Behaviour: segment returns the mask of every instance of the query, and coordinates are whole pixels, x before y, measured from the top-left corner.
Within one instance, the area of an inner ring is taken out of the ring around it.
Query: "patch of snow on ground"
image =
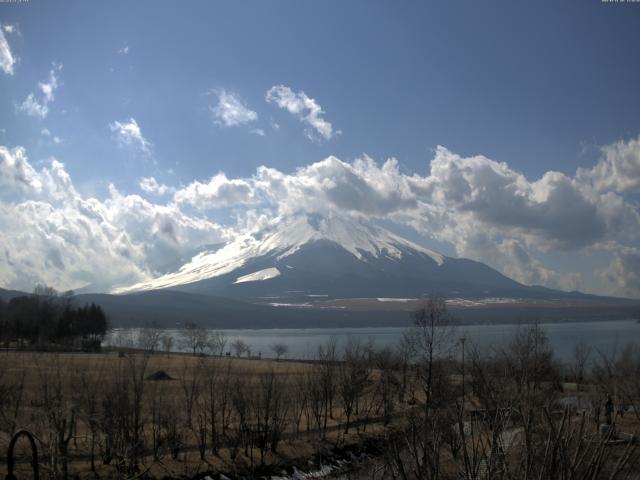
[[[268,303],[268,305],[275,307],[312,307],[312,305],[308,303],[299,304],[289,303],[278,303],[272,302],[274,303]]]
[[[402,302],[404,303],[416,300],[418,300],[414,298],[377,298],[376,300],[379,302]]]
[[[506,304],[517,303],[522,301],[522,299],[514,298],[509,298],[487,297],[489,298],[476,299],[472,300],[472,299],[457,298],[447,299],[446,302],[449,305],[467,307],[474,307],[490,305],[501,304]]]

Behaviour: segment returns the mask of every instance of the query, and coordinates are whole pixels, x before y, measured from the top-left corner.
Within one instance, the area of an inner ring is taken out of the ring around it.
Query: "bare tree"
[[[276,360],[279,361],[281,357],[287,353],[289,349],[288,345],[284,343],[280,342],[276,342],[271,345],[270,348],[276,356]]]
[[[220,442],[220,436],[226,431],[226,421],[228,417],[230,388],[230,367],[227,363],[226,369],[221,369],[218,362],[206,358],[202,358],[200,367],[203,379],[202,383],[203,395],[203,399],[204,403],[202,408],[206,410],[206,418],[208,422],[207,430],[212,453],[217,455]]]
[[[144,450],[144,429],[145,421],[144,410],[146,397],[145,393],[145,379],[149,356],[145,354],[132,354],[122,358],[118,358],[118,364],[112,369],[110,377],[105,378],[104,387],[101,391],[100,429],[104,437],[104,458],[106,463],[110,463],[115,459],[118,475],[130,475],[138,471],[140,459]]]
[[[236,339],[231,343],[231,347],[235,353],[237,357],[239,357],[246,353],[250,352],[250,348],[249,348],[248,344],[241,339]]]
[[[63,373],[68,371],[66,365],[63,365],[58,357],[48,359],[49,363],[45,366],[34,356],[38,370],[39,378],[39,390],[36,405],[44,414],[43,420],[46,421],[45,430],[48,440],[47,444],[50,457],[50,466],[53,477],[67,479],[69,475],[68,465],[69,461],[69,444],[75,431],[79,406],[79,399],[70,392]],[[75,382],[75,378],[69,380],[71,385]]]
[[[157,323],[153,322],[144,326],[139,333],[137,340],[138,347],[143,350],[153,355],[159,347],[161,342],[162,336],[162,330],[159,328]]]
[[[233,409],[234,417],[234,422],[231,424],[226,437],[230,448],[230,455],[233,460],[237,454],[240,447],[244,446],[246,456],[248,456],[251,445],[250,424],[251,393],[247,382],[240,378],[235,378],[231,391],[231,402]]]
[[[203,362],[199,362],[195,368],[185,362],[184,367],[180,376],[180,383],[182,388],[184,409],[186,416],[186,427],[193,433],[197,445],[201,460],[205,460],[209,422],[208,416],[209,412],[205,404],[206,400],[203,394],[205,369]]]
[[[398,398],[397,391],[402,388],[402,381],[399,380],[397,374],[399,360],[390,349],[385,349],[374,353],[371,360],[378,374],[375,383],[375,389],[374,393],[377,398],[379,408],[382,412],[385,426],[391,422],[392,416],[395,410],[396,402]],[[403,365],[400,369],[402,373]]]
[[[9,362],[7,357],[0,357],[0,431],[7,433],[10,437],[15,432],[22,409],[25,390],[25,383],[27,376],[25,369],[20,369],[13,375],[10,374]]]
[[[371,367],[367,357],[367,352],[359,341],[352,338],[346,344],[342,361],[338,363],[337,371],[338,369],[337,391],[342,404],[342,407],[346,420],[344,433],[348,435],[353,413],[358,413],[359,402],[369,381],[371,373]]]
[[[420,382],[424,395],[424,405],[427,416],[433,400],[435,378],[442,375],[443,362],[452,355],[455,342],[455,322],[448,313],[445,298],[437,296],[432,296],[427,299],[419,310],[414,313],[414,325],[404,334],[404,340],[409,347],[420,375]]]
[[[195,368],[185,361],[179,378],[183,396],[183,404],[186,415],[186,424],[190,431],[193,427],[194,406],[196,402],[197,398],[200,394],[201,386],[201,372],[200,368]]]
[[[508,371],[508,377],[515,388],[517,395],[524,398],[528,404],[550,405],[557,396],[557,389],[553,389],[559,377],[557,367],[554,361],[553,352],[549,344],[548,338],[540,325],[535,323],[530,325],[520,326],[516,331],[510,344],[501,351],[505,367]],[[545,380],[550,380],[555,383],[541,384]]]
[[[452,426],[448,410],[453,402],[446,361],[451,355],[454,343],[453,319],[448,315],[445,298],[433,296],[425,301],[423,306],[414,314],[414,325],[405,333],[405,342],[409,347],[418,372],[418,379],[422,393],[422,408],[410,409],[406,425],[400,437],[393,437],[388,450],[388,462],[393,472],[397,472],[400,478],[409,478],[405,456],[410,459],[411,470],[418,478],[432,480],[440,478],[442,456],[446,438],[444,432]]]
[[[208,348],[212,355],[219,356],[223,356],[227,344],[227,340],[226,336],[222,333],[217,331],[210,334],[208,344]]]
[[[289,385],[291,402],[290,409],[291,414],[295,428],[295,433],[299,435],[301,421],[304,413],[308,411],[308,403],[306,383],[306,377],[303,372],[293,375],[293,379]],[[307,418],[307,431],[309,426],[309,421]]]
[[[170,335],[166,334],[161,337],[161,341],[163,349],[168,357],[172,349],[174,338]]]
[[[153,382],[150,389],[149,394],[148,406],[150,426],[150,432],[151,448],[154,461],[159,461],[162,457],[163,448],[167,442],[166,430],[163,424],[163,413],[172,409],[168,403],[168,397],[163,390],[163,386],[164,382]]]
[[[209,341],[208,331],[204,328],[194,322],[187,322],[181,331],[182,343],[183,347],[191,351],[194,356],[198,353],[201,353],[208,347]]]
[[[288,404],[283,396],[284,388],[283,381],[272,370],[267,373],[260,375],[258,387],[252,396],[251,410],[252,414],[251,433],[260,452],[260,464],[264,466],[265,454],[269,448],[275,454],[286,423]]]
[[[96,372],[92,372],[82,371],[80,375],[80,384],[81,388],[80,395],[80,411],[79,418],[84,424],[89,433],[89,443],[90,467],[92,472],[96,473],[95,455],[98,444],[100,429],[100,401],[106,369],[104,362],[101,362]]]
[[[123,329],[118,329],[114,331],[113,342],[115,346],[121,349],[133,349],[135,344],[131,331]]]
[[[569,366],[572,377],[576,383],[578,391],[580,390],[580,386],[584,381],[587,370],[591,354],[591,347],[582,340],[576,344],[574,348],[572,361]]]
[[[317,358],[318,366],[318,378],[321,395],[323,412],[322,417],[323,422],[322,427],[322,439],[325,437],[329,418],[333,418],[333,404],[336,394],[337,345],[337,341],[335,337],[331,337],[325,345],[320,345],[318,348]]]

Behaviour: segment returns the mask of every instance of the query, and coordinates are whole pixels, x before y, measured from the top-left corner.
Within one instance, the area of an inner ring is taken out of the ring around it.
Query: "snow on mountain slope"
[[[257,281],[262,281],[271,279],[276,277],[280,275],[280,272],[275,266],[252,273],[237,278],[234,284]]]
[[[245,234],[215,252],[203,252],[181,267],[177,272],[164,275],[150,281],[115,289],[112,293],[125,293],[174,287],[226,275],[244,266],[251,260],[269,255],[279,261],[297,252],[304,246],[321,241],[327,241],[338,245],[355,257],[358,261],[367,262],[369,257],[378,258],[385,257],[391,260],[401,260],[405,251],[417,252],[429,256],[439,267],[446,259],[441,255],[392,233],[387,230],[352,218],[336,216],[299,215],[294,217],[279,218],[265,229],[255,234]],[[255,273],[237,278],[236,283],[241,283],[240,280],[260,273]],[[261,278],[264,282],[278,275]]]

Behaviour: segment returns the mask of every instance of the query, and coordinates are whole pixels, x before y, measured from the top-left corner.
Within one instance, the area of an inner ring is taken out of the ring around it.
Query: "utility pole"
[[[466,336],[465,338],[464,336],[460,338],[460,342],[462,347],[462,407],[464,410],[465,396],[465,348]]]

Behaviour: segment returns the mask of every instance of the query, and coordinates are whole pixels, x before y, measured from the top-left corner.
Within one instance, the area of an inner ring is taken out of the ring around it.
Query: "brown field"
[[[230,404],[235,389],[241,386],[248,395],[261,390],[261,378],[273,374],[283,402],[295,404],[296,391],[315,367],[311,363],[254,359],[201,357],[184,354],[152,354],[129,352],[122,357],[116,351],[105,353],[60,353],[8,352],[0,353],[0,381],[3,391],[23,385],[18,404],[5,399],[2,431],[0,435],[0,456],[5,460],[9,437],[7,432],[24,428],[36,434],[42,473],[52,470],[52,458],[59,455],[52,422],[74,421],[73,431],[66,432],[70,438],[68,448],[69,474],[85,478],[95,478],[91,465],[91,421],[98,423],[105,410],[119,407],[108,403],[108,387],[134,390],[141,387],[141,420],[145,447],[140,456],[140,470],[158,478],[188,476],[207,470],[230,472],[255,469],[261,462],[256,447],[231,452],[230,444],[236,440],[238,423],[234,413],[229,413],[227,432],[220,432],[217,454],[212,454],[210,442],[202,459],[198,450],[198,417],[206,408],[206,372],[216,372],[216,396],[227,396]],[[276,453],[265,452],[265,465],[305,462],[322,447],[355,442],[381,431],[381,423],[375,418],[378,413],[372,399],[366,401],[366,423],[356,421],[348,434],[344,433],[344,418],[336,400],[327,419],[326,434],[323,439],[317,424],[310,413],[304,414],[289,406],[283,407],[286,417],[282,423],[282,440]],[[172,455],[166,443],[153,455],[153,430],[159,416],[158,409],[174,418],[181,437],[178,455]],[[118,477],[127,478],[116,466],[116,457],[108,465],[103,461],[107,434],[96,432],[94,448],[94,466],[96,474],[106,478]],[[26,441],[18,443],[21,456],[19,470],[28,475]],[[149,380],[149,376],[160,371],[165,372],[172,380]],[[12,407],[18,406],[14,423]],[[193,408],[190,423],[186,411]],[[188,407],[189,397],[194,397],[192,406]]]

